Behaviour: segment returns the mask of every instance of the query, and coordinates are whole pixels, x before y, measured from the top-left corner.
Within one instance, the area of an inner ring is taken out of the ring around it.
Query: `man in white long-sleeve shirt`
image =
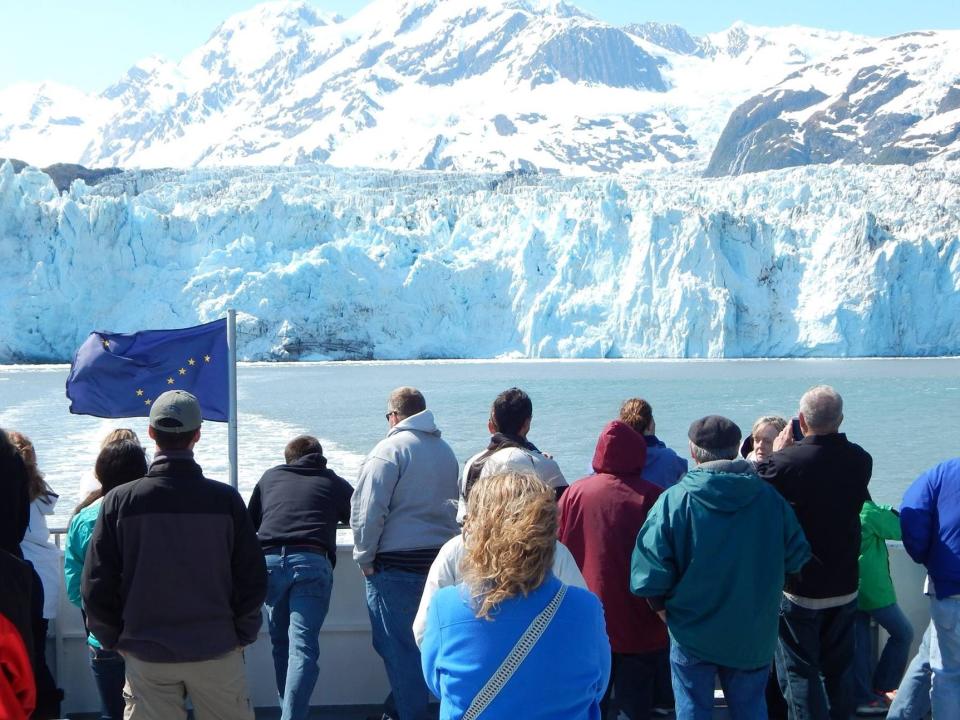
[[[411,631],[429,569],[443,544],[460,531],[456,521],[456,499],[458,495],[458,464],[451,447],[443,440],[421,393],[414,388],[402,387],[393,391],[388,400],[386,417],[390,428],[387,436],[368,454],[361,468],[351,505],[351,525],[354,537],[354,557],[365,576],[374,648],[383,660],[392,691],[386,702],[386,717],[398,720],[422,720],[427,714],[429,694],[420,669],[420,654]]]

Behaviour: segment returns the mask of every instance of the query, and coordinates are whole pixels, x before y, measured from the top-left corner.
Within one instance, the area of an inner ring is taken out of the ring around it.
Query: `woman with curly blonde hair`
[[[554,491],[533,475],[510,473],[481,478],[470,492],[464,528],[463,584],[439,589],[430,605],[421,653],[426,683],[441,700],[441,718],[501,717],[517,712],[525,718],[599,719],[599,705],[609,680],[610,650],[599,600],[587,590],[562,584],[552,573],[557,533],[557,511]]]

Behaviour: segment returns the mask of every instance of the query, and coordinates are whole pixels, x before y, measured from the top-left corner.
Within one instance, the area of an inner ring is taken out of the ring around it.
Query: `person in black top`
[[[800,400],[799,422],[804,438],[794,442],[790,423],[774,441],[773,454],[757,466],[757,473],[776,487],[793,508],[814,554],[799,576],[788,577],[781,607],[779,643],[776,658],[777,674],[787,702],[789,719],[846,720],[854,710],[853,674],[854,640],[854,619],[857,606],[861,534],[860,513],[864,501],[869,498],[868,485],[872,472],[872,458],[863,448],[851,442],[838,430],[843,419],[843,398],[831,387],[823,385],[809,389]]]
[[[247,509],[238,491],[226,484],[206,478],[192,451],[201,438],[202,413],[197,397],[176,389],[162,394],[151,404],[149,434],[158,449],[145,477],[115,487],[104,497],[83,565],[81,587],[88,628],[104,648],[124,654],[126,683],[126,717],[132,720],[171,720],[188,718],[184,697],[191,697],[195,717],[254,720],[241,648],[254,642],[262,622],[261,610],[267,583],[265,564]]]
[[[349,523],[352,485],[328,468],[319,440],[310,436],[299,436],[288,443],[284,453],[286,464],[267,470],[253,490],[248,508],[266,558],[268,571],[267,610],[282,720],[297,720],[308,717],[310,698],[318,676],[319,634],[330,603],[333,567],[336,561],[336,533],[338,523]]]

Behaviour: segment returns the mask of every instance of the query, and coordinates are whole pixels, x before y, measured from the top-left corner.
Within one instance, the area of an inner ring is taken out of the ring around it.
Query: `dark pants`
[[[125,703],[123,693],[125,682],[125,665],[123,657],[117,652],[90,647],[90,664],[101,701],[101,720],[123,720]]]
[[[669,651],[665,649],[651,653],[633,654],[612,653],[611,677],[606,693],[601,703],[601,718],[606,718],[613,694],[614,718],[624,715],[630,720],[649,720],[654,705],[656,682],[664,664],[669,668]]]
[[[57,687],[46,661],[46,636],[49,622],[42,618],[44,598],[42,584],[35,570],[32,574],[33,578],[32,607],[33,643],[33,667],[36,689],[36,707],[31,720],[49,720],[61,717],[60,704],[63,698],[63,692]]]
[[[837,607],[815,610],[802,607],[784,597],[781,604],[779,636],[776,659],[777,674],[786,700],[789,720],[848,720],[854,709],[853,674],[854,648],[854,618],[857,605],[856,600]]]

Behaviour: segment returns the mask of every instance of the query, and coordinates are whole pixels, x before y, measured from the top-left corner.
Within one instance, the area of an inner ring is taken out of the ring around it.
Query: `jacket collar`
[[[191,476],[199,478],[203,477],[202,469],[195,461],[193,452],[189,450],[176,450],[164,451],[160,450],[155,456],[147,472],[147,477],[163,477],[171,475],[171,469],[176,468],[176,476]]]
[[[834,433],[815,435],[806,435],[800,442],[800,444],[825,446],[830,445],[845,444],[847,440],[845,433]]]
[[[291,467],[317,469],[326,469],[327,465],[327,460],[323,454],[319,453],[311,453],[301,457],[288,465]]]

